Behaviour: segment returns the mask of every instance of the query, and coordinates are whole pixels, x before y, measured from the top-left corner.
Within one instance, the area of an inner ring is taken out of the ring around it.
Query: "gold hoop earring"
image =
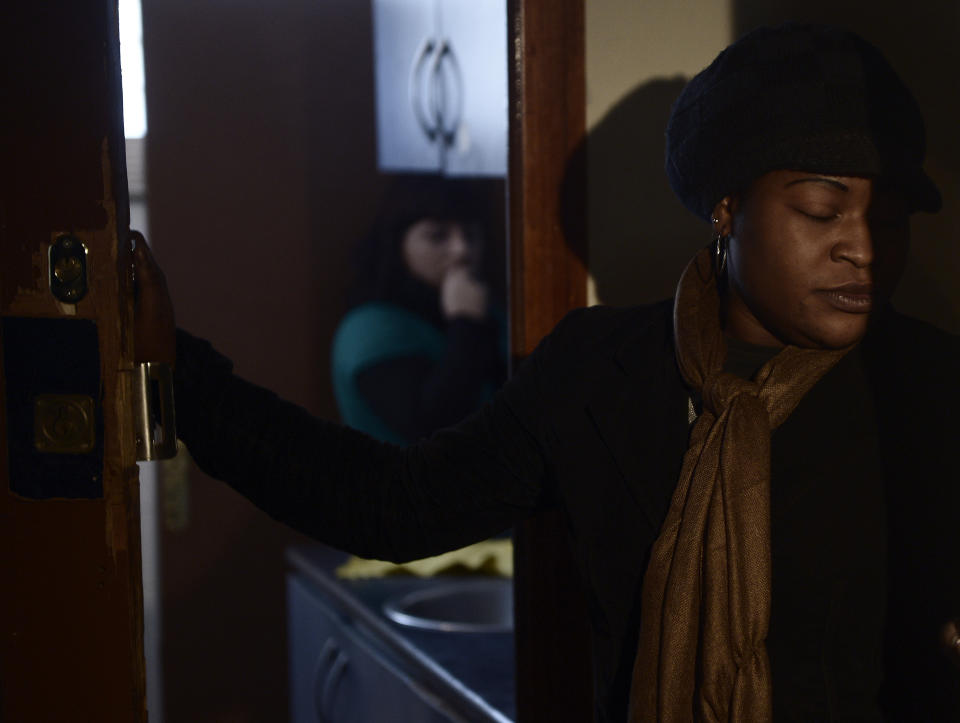
[[[722,278],[726,270],[727,264],[727,259],[729,240],[729,235],[717,233],[714,242],[714,254],[715,272],[718,279]]]

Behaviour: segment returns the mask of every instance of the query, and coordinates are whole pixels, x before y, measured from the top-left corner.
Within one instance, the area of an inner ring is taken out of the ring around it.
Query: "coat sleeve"
[[[540,507],[550,495],[547,483],[552,442],[544,371],[550,362],[553,332],[487,405],[455,426],[440,431],[416,445],[404,448],[383,443],[349,428],[311,416],[307,411],[232,373],[232,364],[205,342],[179,330],[175,382],[178,434],[203,472],[224,481],[276,519],[323,542],[361,556],[400,562],[433,555],[497,534]]]
[[[478,321],[464,318],[452,321],[446,330],[446,345],[440,359],[434,359],[424,355],[391,357],[357,371],[355,377],[357,390],[377,416],[403,439],[415,441],[438,429],[455,423],[472,411],[503,381],[505,364],[500,355],[497,328],[487,320]]]

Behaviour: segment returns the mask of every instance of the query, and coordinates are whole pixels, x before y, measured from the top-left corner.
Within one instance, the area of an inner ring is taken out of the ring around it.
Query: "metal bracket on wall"
[[[169,365],[155,362],[146,362],[137,365],[134,370],[134,409],[137,456],[138,461],[148,461],[174,458],[177,453],[172,372]]]

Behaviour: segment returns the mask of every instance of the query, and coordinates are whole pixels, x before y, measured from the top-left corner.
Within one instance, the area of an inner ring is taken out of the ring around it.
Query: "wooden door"
[[[128,212],[122,126],[116,0],[53,0],[41,3],[13,0],[0,9],[0,44],[3,48],[2,147],[0,214],[0,358],[2,364],[0,454],[0,721],[144,721],[145,711],[137,472],[130,406],[132,355],[128,233]]]
[[[586,304],[585,173],[582,149],[585,133],[584,0],[511,0],[510,7],[511,38],[509,212],[510,216],[511,342],[514,360],[526,358],[567,311]],[[515,530],[515,613],[517,656],[517,710],[520,723],[547,721],[590,721],[593,716],[592,674],[587,609],[560,512],[553,509],[527,521]]]

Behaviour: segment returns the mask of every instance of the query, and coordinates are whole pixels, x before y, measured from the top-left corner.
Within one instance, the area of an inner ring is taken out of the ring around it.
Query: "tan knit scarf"
[[[847,352],[786,347],[760,369],[752,383],[722,371],[726,350],[720,319],[720,303],[710,249],[703,249],[690,263],[679,281],[674,310],[676,357],[684,380],[702,397],[703,409],[693,429],[668,514],[653,548],[643,584],[641,628],[630,696],[630,722],[729,721],[770,721],[772,717],[771,675],[765,644],[771,609],[770,501],[770,435],[790,414],[808,390]]]

